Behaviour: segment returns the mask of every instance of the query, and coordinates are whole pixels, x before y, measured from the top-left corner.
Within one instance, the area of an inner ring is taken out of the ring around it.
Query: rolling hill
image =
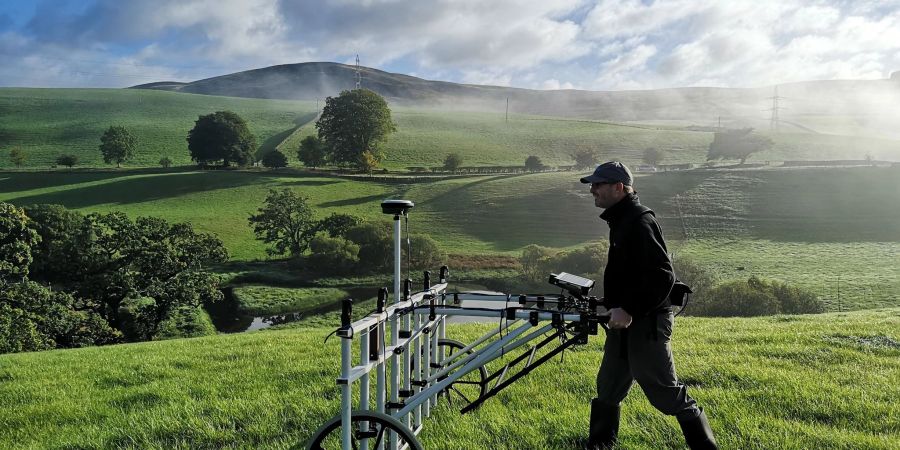
[[[900,102],[900,79],[872,80],[833,80],[784,83],[777,86],[748,88],[687,87],[683,88],[631,91],[538,90],[434,81],[360,66],[361,85],[384,96],[396,104],[437,107],[449,109],[504,111],[509,99],[509,109],[512,113],[620,121],[655,120],[685,120],[709,126],[717,126],[770,128],[771,109],[778,107],[780,119],[779,128],[788,131],[855,134],[898,137],[898,132],[893,125]],[[355,66],[326,62],[311,62],[261,68],[185,83],[160,82],[134,86],[140,89],[159,89],[210,95],[261,98],[314,100],[336,95],[342,90],[355,88],[357,74]]]

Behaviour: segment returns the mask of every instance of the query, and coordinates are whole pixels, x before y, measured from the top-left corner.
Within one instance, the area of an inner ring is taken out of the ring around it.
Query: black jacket
[[[640,203],[636,194],[628,194],[625,198],[602,213],[600,217],[607,222],[610,228],[610,244],[607,264],[604,274],[604,295],[610,307],[620,307],[634,317],[642,317],[669,306],[668,295],[675,281],[675,275],[660,228],[652,211]]]

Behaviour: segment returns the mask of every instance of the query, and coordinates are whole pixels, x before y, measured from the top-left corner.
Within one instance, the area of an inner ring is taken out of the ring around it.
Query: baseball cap
[[[629,169],[623,164],[617,161],[610,161],[597,166],[593,174],[580,179],[581,183],[612,183],[621,182],[627,186],[631,186],[633,182],[633,177]]]

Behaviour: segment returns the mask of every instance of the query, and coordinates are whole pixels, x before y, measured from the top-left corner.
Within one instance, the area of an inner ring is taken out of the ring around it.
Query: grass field
[[[331,212],[347,212],[373,220],[384,220],[378,205],[383,198],[409,198],[416,202],[410,221],[411,232],[430,234],[447,252],[468,255],[501,254],[516,256],[522,247],[532,243],[560,249],[606,238],[606,229],[585,189],[571,173],[468,178],[404,185],[310,176],[282,175],[275,172],[216,172],[176,171],[141,173],[0,173],[0,200],[18,204],[57,203],[86,212],[121,210],[132,216],[151,215],[193,223],[197,229],[217,234],[224,242],[234,260],[265,258],[265,247],[255,239],[246,219],[262,202],[269,188],[289,187],[309,197],[321,217]],[[655,209],[676,256],[686,255],[712,270],[720,280],[758,275],[796,283],[824,296],[832,310],[898,305],[900,294],[900,209],[887,207],[900,195],[898,168],[860,168],[837,169],[727,170],[673,172],[639,176],[636,185],[643,201]]]
[[[265,286],[241,286],[234,288],[234,295],[239,312],[255,315],[271,315],[290,312],[295,313],[302,313],[338,303],[341,300],[349,296],[346,291],[335,288],[284,288]]]
[[[306,441],[318,426],[338,412],[338,338],[321,343],[330,328],[295,328],[283,330],[83,349],[0,356],[0,448],[222,448],[291,448]],[[689,386],[690,392],[707,411],[722,448],[786,449],[900,449],[900,386],[900,309],[886,309],[851,313],[751,319],[715,319],[679,318],[675,331],[674,350],[680,376]],[[597,336],[584,349],[550,361],[472,413],[463,416],[443,403],[433,413],[420,437],[427,449],[571,449],[586,431],[588,412],[603,336]],[[623,405],[622,447],[630,449],[684,448],[675,420],[657,413],[636,388]],[[449,336],[467,341],[494,325],[451,326]]]
[[[315,102],[231,98],[146,90],[90,89],[40,89],[0,88],[0,167],[9,168],[8,150],[18,145],[29,155],[25,167],[48,168],[60,153],[73,153],[79,157],[83,166],[104,166],[98,148],[100,136],[109,125],[124,125],[136,135],[139,143],[137,153],[128,166],[157,166],[161,157],[167,156],[177,165],[190,164],[185,138],[198,116],[224,109],[233,110],[246,119],[261,146],[260,154],[278,146],[287,154],[292,165],[299,165],[295,154],[301,137],[314,133]],[[440,166],[448,153],[459,153],[469,166],[522,165],[528,155],[537,155],[548,165],[572,165],[571,154],[580,149],[598,149],[602,159],[616,158],[637,165],[645,148],[654,147],[666,151],[665,164],[703,163],[713,133],[705,131],[691,131],[689,127],[647,123],[613,123],[555,117],[512,115],[508,120],[500,113],[451,111],[394,106],[392,114],[398,129],[386,143],[384,166],[390,169]],[[775,144],[771,150],[752,156],[751,161],[783,160],[862,159],[868,154],[877,159],[900,160],[900,146],[895,140],[827,134],[785,132],[770,135]]]

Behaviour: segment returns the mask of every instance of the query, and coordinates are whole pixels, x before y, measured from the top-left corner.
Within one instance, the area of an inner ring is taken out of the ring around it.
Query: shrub
[[[281,168],[286,167],[288,162],[286,157],[283,153],[278,150],[274,150],[263,155],[262,162],[263,166],[270,168]]]
[[[57,157],[55,161],[57,165],[66,166],[70,168],[77,164],[79,159],[76,155],[66,154]]]
[[[389,268],[393,259],[393,251],[392,228],[391,224],[387,222],[366,222],[351,228],[347,231],[345,237],[359,246],[359,265],[369,271],[376,271]]]
[[[555,253],[554,250],[534,244],[530,244],[524,248],[519,259],[525,278],[533,282],[537,282],[547,275],[544,271],[544,267],[547,259]]]
[[[355,268],[360,261],[359,256],[360,246],[352,242],[340,237],[332,237],[320,234],[315,236],[310,243],[310,249],[311,253],[308,258],[308,261],[312,267],[318,268],[319,271],[340,274],[346,273]]]
[[[824,305],[813,294],[777,281],[768,281],[760,279],[754,276],[745,281],[741,280],[729,281],[717,286],[701,299],[696,299],[693,303],[692,314],[707,316],[751,316],[772,315],[781,313],[796,314],[824,312]]]
[[[412,268],[419,269],[425,269],[436,270],[447,261],[447,255],[438,246],[437,242],[429,236],[421,235],[415,235],[410,237],[410,251],[407,257]]]
[[[169,157],[164,157],[159,160],[159,162],[160,166],[164,168],[168,168],[172,165],[172,161]]]

